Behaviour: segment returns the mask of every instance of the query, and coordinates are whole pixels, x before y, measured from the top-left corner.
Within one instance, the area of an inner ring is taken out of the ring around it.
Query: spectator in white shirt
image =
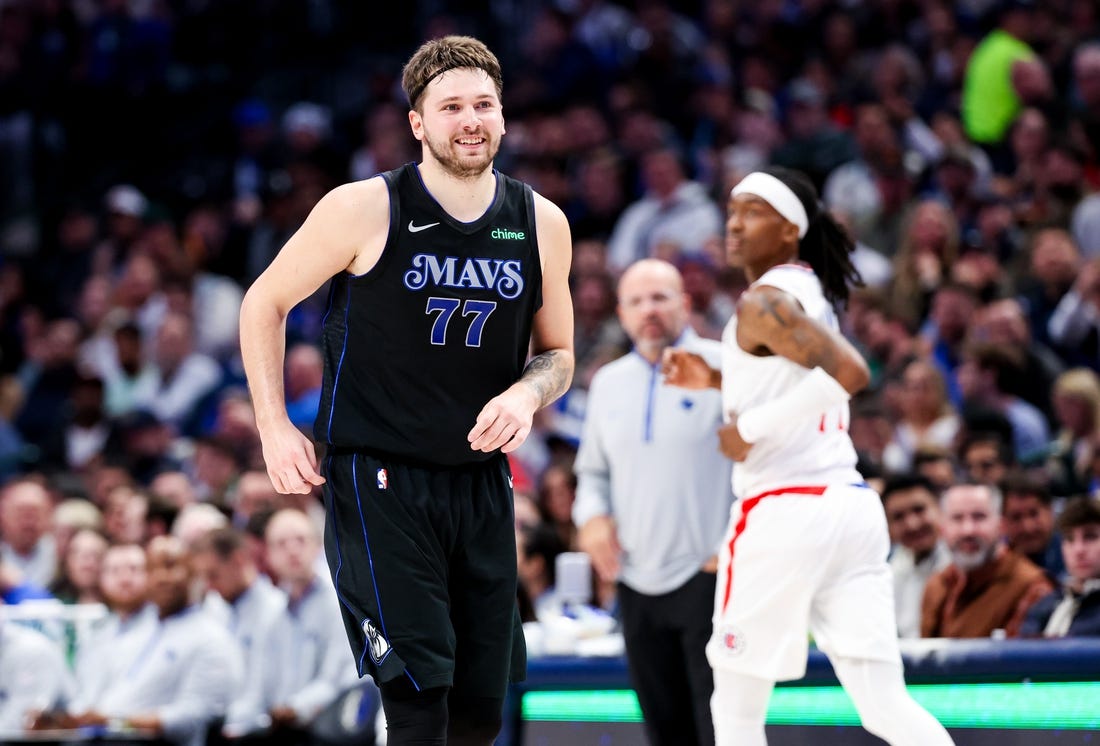
[[[915,638],[920,636],[921,604],[927,579],[950,564],[952,555],[941,538],[939,502],[934,485],[927,478],[913,474],[902,474],[887,479],[881,491],[881,495],[893,549],[889,562],[894,578],[895,605],[899,636],[903,638]]]
[[[141,380],[132,392],[135,407],[149,409],[161,420],[172,424],[179,428],[185,428],[197,405],[222,382],[222,370],[213,358],[194,351],[194,337],[192,321],[186,314],[170,312],[165,315],[157,332],[154,359],[156,376]]]
[[[110,612],[106,617],[96,622],[87,637],[79,642],[75,659],[77,693],[70,705],[70,712],[79,713],[92,709],[105,689],[123,676],[146,645],[156,626],[156,610],[146,602],[147,580],[145,551],[139,544],[116,544],[107,548],[100,564],[99,589]]]
[[[247,730],[248,706],[247,690],[258,682],[261,670],[262,650],[271,627],[286,608],[286,596],[272,585],[269,579],[260,573],[242,532],[230,527],[221,527],[208,532],[194,542],[194,560],[197,574],[203,579],[209,592],[204,604],[213,617],[221,621],[237,643],[244,660],[245,684],[231,702],[226,720],[227,733],[235,728]]]
[[[158,618],[153,633],[121,678],[110,682],[93,704],[94,708],[73,718],[76,725],[106,727],[109,731],[131,729],[186,746],[204,746],[208,728],[226,713],[229,702],[240,686],[243,676],[240,654],[229,634],[195,604],[190,597],[195,577],[190,555],[184,543],[171,535],[151,539],[146,552],[149,597],[156,608]]]
[[[242,715],[247,722],[269,723],[274,733],[292,740],[295,733],[302,733],[325,707],[330,704],[346,689],[358,681],[358,673],[348,649],[337,597],[330,579],[317,573],[317,560],[322,550],[321,538],[313,522],[306,514],[295,509],[283,509],[274,514],[266,526],[265,535],[268,561],[288,598],[284,612],[277,617],[260,653],[261,675],[250,693],[252,703]]]
[[[54,710],[63,706],[73,693],[72,678],[60,649],[42,632],[5,620],[0,615],[0,742],[8,737],[17,738],[28,729],[41,712]]]

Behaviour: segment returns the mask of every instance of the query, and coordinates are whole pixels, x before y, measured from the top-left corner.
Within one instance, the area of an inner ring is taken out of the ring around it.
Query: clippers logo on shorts
[[[731,656],[737,656],[744,652],[746,646],[746,642],[744,634],[739,628],[731,625],[724,625],[718,629],[718,640],[724,653]]]
[[[376,664],[380,664],[392,649],[389,643],[370,619],[365,619],[362,624],[362,628],[365,635],[371,658]]]
[[[388,485],[388,474],[385,468],[378,468],[376,477],[378,489],[383,490],[387,489]]]

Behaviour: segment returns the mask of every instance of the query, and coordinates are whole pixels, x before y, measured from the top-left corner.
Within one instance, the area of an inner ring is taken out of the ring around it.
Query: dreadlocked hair
[[[776,166],[759,169],[777,178],[790,188],[802,203],[808,218],[807,233],[799,240],[799,257],[808,263],[821,282],[824,295],[832,304],[847,307],[851,285],[863,287],[863,280],[852,260],[855,242],[846,230],[820,204],[817,191],[810,179],[803,172]]]

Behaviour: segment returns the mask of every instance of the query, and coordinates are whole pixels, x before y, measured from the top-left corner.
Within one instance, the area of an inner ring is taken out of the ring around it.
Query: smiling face
[[[731,197],[727,205],[726,238],[727,260],[731,266],[743,268],[750,280],[754,280],[770,267],[798,259],[798,228],[782,216],[764,199],[748,193],[742,193]]]
[[[936,496],[921,485],[908,488],[896,490],[889,495],[884,504],[891,540],[909,549],[917,558],[922,558],[933,551],[940,536],[940,515]]]
[[[473,68],[456,68],[440,74],[427,85],[422,96],[420,109],[409,111],[409,120],[414,136],[423,143],[424,161],[433,160],[449,175],[462,179],[476,178],[491,167],[505,131],[501,105],[495,84],[484,70]]]

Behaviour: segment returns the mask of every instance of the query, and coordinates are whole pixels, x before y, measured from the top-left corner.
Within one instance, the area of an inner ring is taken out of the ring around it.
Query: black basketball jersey
[[[466,438],[484,404],[516,382],[525,365],[534,313],[540,308],[542,275],[537,243],[533,196],[529,186],[497,172],[495,199],[482,217],[471,223],[461,223],[446,213],[425,188],[415,163],[382,174],[389,188],[390,224],[386,244],[375,267],[360,276],[343,273],[333,278],[323,329],[324,383],[314,437],[338,448],[372,451],[421,462],[451,466],[490,458],[491,454],[472,451]]]

